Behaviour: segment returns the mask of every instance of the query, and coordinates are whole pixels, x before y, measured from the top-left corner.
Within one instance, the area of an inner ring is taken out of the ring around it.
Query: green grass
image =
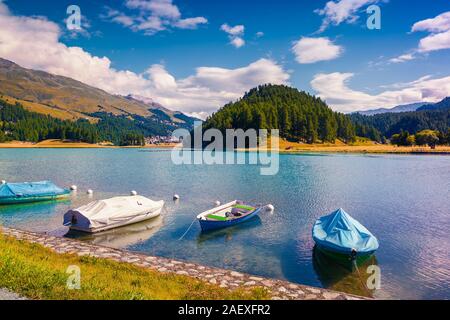
[[[0,286],[32,299],[61,300],[73,299],[80,300],[143,300],[219,300],[242,299],[247,300],[256,299],[260,300],[269,298],[266,290],[262,288],[227,290],[190,277],[171,274],[165,274],[128,264],[105,259],[101,259],[65,254],[58,254],[40,245],[17,240],[0,234]],[[81,270],[81,290],[69,290],[66,285],[69,274],[65,272],[70,265],[77,265]]]

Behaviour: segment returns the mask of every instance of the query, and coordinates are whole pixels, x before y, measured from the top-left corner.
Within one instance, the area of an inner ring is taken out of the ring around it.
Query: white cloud
[[[237,48],[239,48],[245,45],[245,40],[242,38],[244,34],[245,30],[245,26],[243,25],[237,25],[233,27],[226,23],[221,26],[221,30],[228,34],[228,36],[230,40],[230,44]]]
[[[376,3],[381,0],[337,0],[335,1],[328,1],[323,9],[319,9],[315,11],[318,14],[324,16],[321,28],[318,30],[321,32],[325,30],[329,25],[334,25],[336,26],[344,22],[349,23],[354,23],[358,18],[357,13],[361,8],[370,4]]]
[[[418,22],[414,24],[412,28],[412,32],[422,31],[426,31],[434,33],[437,33],[450,30],[450,12],[446,12],[441,14],[434,18],[423,20]]]
[[[209,21],[206,18],[202,17],[197,17],[195,18],[190,18],[182,19],[178,20],[175,24],[176,27],[183,29],[196,29],[199,24],[205,24]]]
[[[124,3],[128,9],[137,11],[136,15],[130,15],[108,7],[106,7],[106,13],[101,16],[103,19],[120,24],[136,32],[139,31],[143,31],[147,35],[154,35],[154,34],[169,28],[190,29],[196,29],[200,25],[209,23],[205,17],[200,17],[182,18],[182,14],[177,6],[173,4],[172,0],[128,0]]]
[[[149,12],[155,16],[168,18],[173,19],[178,19],[182,16],[177,6],[173,5],[172,0],[126,0],[126,7],[133,9],[138,9]]]
[[[450,95],[450,76],[433,79],[428,76],[424,77],[412,82],[394,85],[395,90],[387,90],[377,94],[369,94],[362,91],[354,90],[349,87],[348,82],[354,75],[353,73],[341,73],[338,72],[329,74],[317,74],[311,82],[311,86],[318,94],[323,99],[335,110],[343,112],[351,112],[359,110],[367,110],[382,107],[393,107],[399,105],[418,102],[437,102]]]
[[[9,14],[9,10],[7,6],[2,2],[4,0],[0,0],[0,14],[4,15]]]
[[[427,52],[441,50],[450,48],[450,30],[448,30],[448,31],[430,35],[420,40],[419,47],[419,52]]]
[[[301,39],[295,42],[292,49],[296,57],[297,62],[303,64],[307,64],[314,63],[320,61],[332,60],[338,58],[343,51],[342,47],[334,44],[329,38],[324,37],[318,38],[302,37]]]
[[[413,54],[404,54],[397,57],[390,59],[389,62],[394,63],[401,63],[409,61],[416,59],[415,58]]]
[[[225,23],[221,26],[221,30],[229,34],[229,35],[236,36],[243,35],[245,30],[245,26],[241,25],[237,25],[233,27],[232,27]]]
[[[203,67],[197,68],[195,74],[186,78],[177,80],[161,65],[155,65],[150,68],[147,73],[152,82],[150,87],[141,93],[145,96],[154,96],[158,102],[173,109],[177,109],[188,112],[197,112],[210,113],[216,110],[225,103],[238,99],[244,92],[260,84],[267,83],[282,84],[286,84],[289,79],[289,74],[283,70],[283,68],[271,60],[265,59],[260,59],[244,67],[235,69],[231,69],[215,67]]]
[[[450,11],[441,14],[433,18],[420,21],[414,24],[411,31],[416,32],[422,31],[431,33],[426,37],[421,39],[419,43],[418,51],[423,53],[428,52],[446,49],[450,49]]]
[[[411,28],[411,32],[429,32],[430,34],[420,40],[417,48],[412,51],[412,53],[404,54],[389,60],[392,63],[401,63],[413,60],[421,56],[421,54],[439,50],[450,49],[450,11],[449,11],[432,18],[416,22]]]
[[[239,37],[234,37],[236,38],[233,38],[230,42],[234,47],[239,48],[245,45],[245,40]]]
[[[119,12],[117,12],[117,14],[112,16],[111,19],[111,21],[115,22],[122,25],[126,27],[131,27],[134,23],[134,19]]]
[[[264,32],[257,32],[256,35],[257,38],[260,38],[264,36],[265,35]]]
[[[40,17],[30,17],[14,16],[8,13],[5,7],[0,4],[0,57],[11,60],[27,68],[42,70],[55,74],[70,77],[114,94],[135,94],[151,98],[169,108],[192,113],[210,113],[231,100],[237,99],[246,91],[258,85],[266,83],[283,84],[287,83],[289,75],[282,67],[272,60],[261,59],[241,68],[231,69],[212,67],[202,67],[197,69],[193,75],[183,79],[177,79],[167,71],[163,65],[152,65],[144,74],[139,74],[126,70],[118,70],[112,67],[112,62],[106,57],[95,56],[79,47],[69,47],[59,41],[62,33],[57,24]]]

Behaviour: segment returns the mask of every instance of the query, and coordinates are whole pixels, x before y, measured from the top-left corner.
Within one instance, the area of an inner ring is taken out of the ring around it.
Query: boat
[[[328,256],[345,264],[356,262],[358,264],[362,263],[372,256],[379,247],[378,239],[365,227],[342,209],[339,209],[334,212],[317,220],[314,225],[312,231],[312,235],[318,249]]]
[[[217,207],[204,212],[198,215],[197,218],[200,224],[202,231],[207,231],[220,229],[233,226],[244,222],[254,217],[260,213],[263,207],[256,207],[247,205],[242,202],[236,200],[231,202]]]
[[[61,188],[49,181],[42,181],[40,182],[7,183],[5,183],[0,185],[0,205],[4,205],[19,204],[54,200],[66,198],[70,195],[70,190]]]
[[[154,201],[142,196],[136,195],[134,196],[116,197],[114,198],[94,201],[82,207],[68,211],[64,216],[64,225],[67,226],[72,230],[90,233],[96,233],[109,230],[116,228],[133,224],[154,218],[160,216],[165,201]]]
[[[147,241],[149,239],[161,229],[164,221],[163,216],[160,216],[141,222],[97,233],[89,233],[71,230],[70,230],[63,236],[66,238],[81,240],[95,245],[106,246],[111,248],[124,249],[133,245]]]

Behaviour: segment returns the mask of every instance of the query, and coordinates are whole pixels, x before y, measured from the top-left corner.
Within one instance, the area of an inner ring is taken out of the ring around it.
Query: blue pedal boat
[[[312,235],[317,247],[325,254],[334,259],[343,262],[355,261],[359,264],[368,259],[380,247],[377,238],[365,227],[342,209],[338,210],[317,220],[313,226]]]
[[[68,197],[70,194],[70,190],[64,189],[57,186],[53,183],[49,181],[42,181],[40,182],[9,183],[1,184],[0,187],[0,205],[7,205],[28,203],[62,199]]]
[[[254,217],[260,213],[263,207],[255,207],[247,205],[237,200],[209,210],[202,213],[197,216],[197,218],[203,231],[207,231],[220,229],[230,227],[244,222],[249,220]]]

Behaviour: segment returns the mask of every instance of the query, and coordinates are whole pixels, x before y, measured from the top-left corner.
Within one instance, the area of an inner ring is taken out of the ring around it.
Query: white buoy
[[[93,190],[89,189],[88,188],[87,193],[88,195],[92,195],[93,194]]]
[[[70,188],[70,190],[74,191],[78,191],[76,190],[78,189],[76,185],[72,185]]]
[[[270,212],[273,212],[275,208],[274,207],[272,204],[268,204],[266,207],[266,210]]]
[[[219,201],[215,201],[215,205],[218,206],[222,205],[221,204],[221,202]]]
[[[133,191],[135,190],[131,191],[131,196],[137,196],[138,192],[137,194],[137,191]]]
[[[6,184],[6,181],[5,180],[1,180],[1,184]]]
[[[180,199],[180,196],[177,194],[176,193],[173,197],[173,201],[174,199],[175,201]]]

